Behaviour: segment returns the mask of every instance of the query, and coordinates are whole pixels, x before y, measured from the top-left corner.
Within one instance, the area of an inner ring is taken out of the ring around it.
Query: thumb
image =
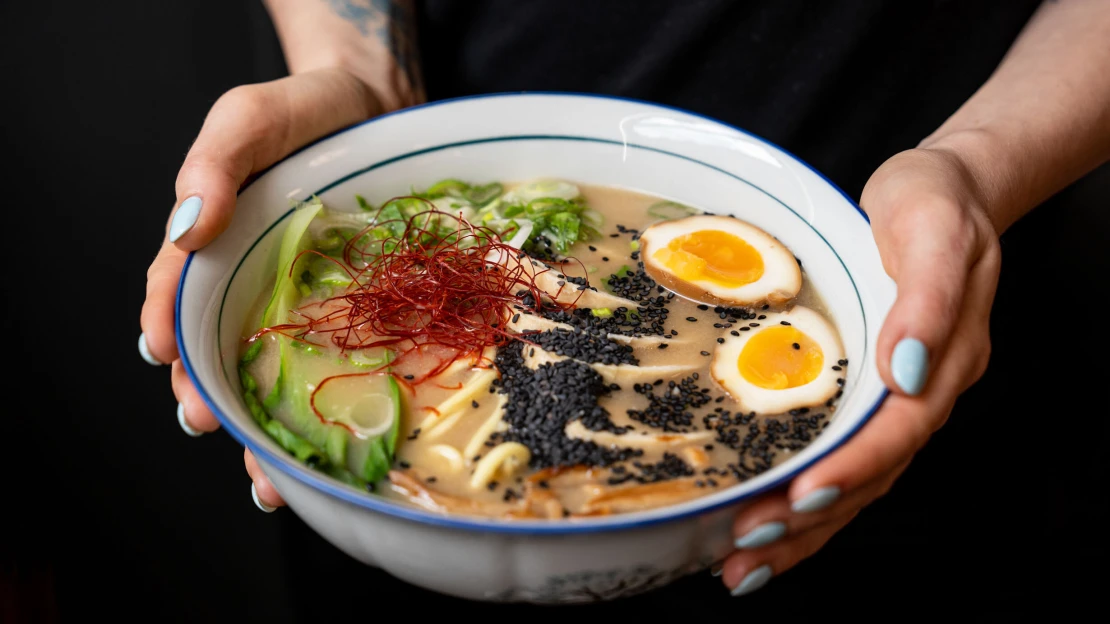
[[[266,83],[235,88],[219,99],[210,112],[180,171],[176,184],[177,203],[168,224],[166,241],[147,273],[147,294],[141,314],[141,346],[155,361],[169,363],[178,356],[174,333],[174,304],[181,271],[187,254],[206,245],[228,226],[234,210],[237,193],[245,180],[309,141],[382,112],[367,86],[342,70],[320,70],[296,75]]]
[[[266,83],[236,87],[220,98],[212,108],[180,171],[176,184],[177,203],[167,228],[167,240],[182,251],[193,251],[206,245],[228,226],[233,212],[237,193],[248,176],[263,170],[296,149],[320,137],[379,113],[378,106],[367,87],[348,73],[338,70],[321,70],[292,76]]]
[[[903,204],[875,224],[885,267],[897,285],[897,297],[884,323],[877,344],[878,366],[885,383],[894,391],[913,396],[919,394],[926,386],[931,368],[944,353],[960,313],[973,260],[974,235],[963,208],[957,203],[923,197],[909,204]]]

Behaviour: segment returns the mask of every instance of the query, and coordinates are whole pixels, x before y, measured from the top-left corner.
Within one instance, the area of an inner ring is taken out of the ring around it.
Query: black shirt
[[[617,95],[649,100],[694,111],[746,129],[799,155],[857,198],[870,173],[889,156],[916,145],[954,112],[990,75],[1037,6],[1040,0],[845,0],[837,2],[790,0],[425,0],[420,4],[419,38],[429,99],[502,91],[559,90]]]

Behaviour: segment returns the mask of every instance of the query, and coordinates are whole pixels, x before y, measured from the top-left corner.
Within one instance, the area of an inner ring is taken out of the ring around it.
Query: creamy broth
[[[690,300],[665,289],[643,273],[637,238],[647,227],[661,220],[647,211],[661,199],[609,187],[578,186],[585,204],[605,217],[598,239],[573,243],[561,265],[542,257],[553,269],[544,292],[556,299],[578,296],[575,307],[531,309],[527,298],[506,313],[506,328],[518,339],[453,362],[445,372],[417,383],[405,377],[422,364],[410,360],[395,370],[364,375],[353,389],[332,389],[331,403],[364,401],[363,392],[387,402],[389,375],[398,381],[400,429],[392,465],[382,480],[367,485],[372,492],[441,512],[488,516],[553,518],[604,515],[664,506],[708,494],[750,478],[790,458],[819,435],[835,411],[836,396],[779,413],[747,413],[714,378],[711,366],[720,342],[756,327],[779,310],[770,305],[753,308],[724,308]],[[351,357],[329,342],[311,340],[305,375],[314,379],[352,373]],[[256,381],[258,397],[265,397],[276,381],[279,354],[273,334],[258,339],[267,344],[246,367]],[[799,305],[828,317],[824,304],[802,268],[802,288],[786,308]],[[345,432],[347,466],[363,466],[373,441]],[[265,292],[245,328],[244,337],[255,335],[270,294]],[[289,405],[276,406],[271,415],[304,436]],[[622,303],[621,294],[634,303],[630,311],[605,305]],[[605,283],[625,266],[634,274]],[[331,435],[316,432],[316,444],[328,445]],[[369,431],[376,426],[373,415],[360,415]],[[822,364],[843,372],[846,360]],[[520,258],[542,272],[544,263]],[[629,313],[639,315],[639,328],[629,321]],[[588,308],[602,312],[602,317],[581,312]]]

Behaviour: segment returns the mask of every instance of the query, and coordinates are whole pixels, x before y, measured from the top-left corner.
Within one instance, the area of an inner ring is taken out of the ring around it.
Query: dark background
[[[424,592],[357,564],[319,538],[287,510],[262,515],[251,502],[241,449],[224,433],[189,439],[177,426],[167,368],[151,368],[135,352],[146,270],[157,249],[173,196],[175,174],[212,101],[234,85],[280,77],[285,71],[276,39],[262,8],[253,1],[4,2],[0,11],[0,62],[5,87],[0,97],[4,236],[9,245],[2,311],[6,345],[3,532],[0,536],[0,621],[87,620],[92,614],[163,621],[248,619],[277,622],[380,617],[376,604],[424,606],[464,615],[518,616],[532,608],[471,603]],[[976,610],[1023,614],[1035,606],[1090,606],[1104,588],[1107,526],[1106,337],[1097,303],[1110,268],[1110,170],[1105,166],[1036,210],[1003,237],[1003,273],[991,329],[995,347],[992,366],[888,496],[867,509],[818,554],[747,598],[731,599],[719,581],[704,573],[641,597],[599,606],[563,609],[575,617],[633,616],[878,615],[878,605],[897,604],[914,613],[969,602]],[[935,75],[920,76],[935,97],[885,129],[834,145],[821,137],[820,115],[809,114],[801,124],[775,123],[788,114],[756,111],[734,122],[777,140],[820,168],[857,198],[868,172],[894,151],[911,146],[980,83],[1000,52],[984,34],[978,69],[947,82]],[[727,103],[708,96],[700,104],[657,87],[612,79],[595,89],[661,99],[725,118]],[[482,77],[457,85],[433,62],[428,77],[433,97],[484,89]],[[893,83],[854,100],[890,115]],[[426,58],[448,57],[457,41],[442,38],[425,50]],[[840,102],[843,125],[861,126],[868,115]],[[894,54],[873,62],[889,78],[904,70]],[[459,9],[441,1],[430,7],[431,19],[452,19]],[[961,59],[939,49],[916,54],[955,64]],[[522,86],[556,88],[539,73]],[[996,38],[1011,37],[1015,22],[991,31]]]

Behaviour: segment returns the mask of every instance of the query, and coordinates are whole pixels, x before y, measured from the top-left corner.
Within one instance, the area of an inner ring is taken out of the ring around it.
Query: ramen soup
[[[795,256],[771,234],[740,220],[631,192],[551,180],[477,186],[450,179],[376,207],[358,197],[361,212],[331,210],[315,199],[295,208],[283,233],[274,285],[261,296],[248,321],[239,370],[245,401],[259,425],[295,458],[348,484],[439,512],[509,518],[554,518],[596,516],[654,508],[709,494],[751,478],[788,459],[820,435],[836,408],[847,364],[837,331]]]

